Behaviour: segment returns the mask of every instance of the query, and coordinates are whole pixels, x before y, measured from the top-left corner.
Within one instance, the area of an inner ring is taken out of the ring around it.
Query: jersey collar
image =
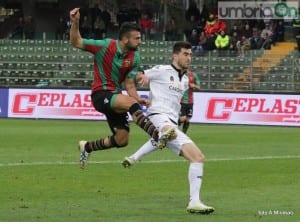
[[[116,41],[117,49],[117,54],[118,58],[121,58],[125,57],[126,54],[124,53],[123,52],[120,46],[119,40]]]
[[[182,72],[182,70],[181,69],[177,69],[172,63],[171,65],[173,68],[174,69],[177,71],[179,79],[181,80],[182,76],[186,74],[188,72],[186,71]]]

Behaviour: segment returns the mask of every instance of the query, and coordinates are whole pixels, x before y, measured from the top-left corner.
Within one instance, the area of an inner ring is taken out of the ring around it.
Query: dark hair
[[[140,26],[135,23],[129,22],[124,22],[121,26],[119,32],[119,37],[118,37],[120,41],[124,36],[125,36],[129,34],[130,32],[135,31],[141,32],[141,30]]]
[[[173,53],[178,54],[181,50],[182,48],[187,49],[191,49],[192,47],[191,43],[186,41],[179,41],[181,42],[176,42],[173,47]]]

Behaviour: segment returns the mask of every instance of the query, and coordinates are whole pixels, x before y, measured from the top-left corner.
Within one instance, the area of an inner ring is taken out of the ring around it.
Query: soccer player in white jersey
[[[167,142],[166,146],[178,155],[183,157],[190,162],[188,177],[190,188],[190,200],[187,209],[188,212],[192,213],[209,214],[213,212],[215,208],[203,204],[200,198],[200,191],[202,182],[204,158],[204,155],[198,147],[188,136],[178,129],[177,123],[179,116],[181,106],[180,103],[182,96],[189,86],[189,80],[186,74],[191,62],[192,51],[191,50],[191,44],[187,42],[178,42],[173,45],[172,64],[170,65],[158,65],[152,68],[144,71],[145,76],[141,75],[140,82],[142,85],[149,82],[150,90],[150,94],[149,98],[151,102],[147,112],[149,118],[160,131],[175,130],[170,141]],[[133,165],[143,156],[157,149],[154,141],[150,139],[138,150],[132,155],[128,157],[125,157],[122,163],[124,167],[129,167]]]

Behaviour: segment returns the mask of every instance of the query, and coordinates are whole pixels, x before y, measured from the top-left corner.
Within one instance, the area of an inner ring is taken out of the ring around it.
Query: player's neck
[[[187,71],[187,69],[184,69],[178,66],[179,65],[173,62],[172,65],[175,70],[178,71],[179,74],[182,75],[186,73]]]
[[[119,45],[122,52],[122,54],[126,54],[130,51],[129,50],[122,41],[119,40]]]

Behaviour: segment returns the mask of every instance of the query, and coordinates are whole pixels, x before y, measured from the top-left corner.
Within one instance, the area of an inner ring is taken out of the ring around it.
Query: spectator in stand
[[[240,43],[240,38],[239,40],[237,32],[233,32],[232,36],[230,36],[229,45],[229,50],[230,56],[236,56],[238,52],[237,45],[239,41]]]
[[[293,20],[293,31],[295,39],[296,39],[298,51],[300,52],[300,19],[297,19]]]
[[[227,25],[225,20],[219,19],[218,20],[218,16],[216,16],[215,20],[217,24],[216,27],[218,28],[217,33],[221,33],[221,31],[225,31],[226,33],[227,29]]]
[[[168,41],[177,41],[178,35],[178,28],[177,23],[174,17],[172,17],[169,22],[165,28],[165,40]]]
[[[188,39],[189,39],[192,34],[192,31],[196,29],[196,31],[198,27],[198,23],[195,16],[193,14],[191,17],[190,15],[190,20],[186,21],[184,27],[185,27],[184,30],[185,38]]]
[[[244,27],[241,31],[241,35],[247,37],[245,38],[250,38],[252,35],[252,31],[250,27],[249,23],[245,23]]]
[[[26,19],[23,31],[24,31],[25,40],[26,39],[34,39],[35,35],[35,24],[34,20],[32,16],[28,16]]]
[[[89,36],[91,32],[92,28],[92,26],[88,18],[88,16],[84,16],[83,19],[82,23],[80,25],[80,31],[83,38],[89,38]]]
[[[261,40],[259,39],[261,39],[259,31],[255,26],[252,30],[252,36],[250,37],[251,49],[260,49],[261,45],[259,44],[261,44]]]
[[[11,38],[15,38],[16,37],[20,39],[23,39],[24,31],[24,26],[25,24],[23,16],[20,16],[18,20],[18,23],[16,27],[12,33],[11,34]]]
[[[261,48],[268,49],[272,48],[271,47],[272,39],[273,32],[272,31],[269,23],[268,23],[264,26],[266,27],[262,30],[261,35],[260,44]]]
[[[131,6],[130,10],[129,8],[129,13],[130,21],[134,22],[138,24],[139,21],[141,17],[141,11],[137,8],[135,3],[134,2]]]
[[[195,28],[192,32],[192,33],[187,40],[192,46],[192,52],[196,54],[198,53],[199,49],[198,50],[199,44],[199,37],[198,33],[196,29]]]
[[[206,22],[205,27],[205,32],[206,36],[210,37],[211,36],[217,35],[219,30],[219,25],[214,14],[210,14],[209,17]]]
[[[203,30],[200,34],[199,41],[199,54],[197,55],[202,56],[203,56],[207,50],[208,49],[207,46],[207,38],[204,31]]]
[[[111,15],[106,6],[104,6],[101,16],[101,17],[105,24],[105,30],[106,28],[105,33],[109,32],[108,31],[108,27],[110,27],[111,19]]]
[[[95,39],[101,39],[105,38],[106,34],[106,27],[104,22],[100,15],[99,14],[96,18],[96,19],[93,25],[94,35],[95,33]]]
[[[205,22],[207,20],[209,16],[209,12],[208,8],[206,4],[203,4],[202,9],[200,15],[200,20],[204,19]]]
[[[200,33],[204,31],[205,31],[206,19],[202,17],[201,16],[199,23],[198,21],[197,27],[198,33]]]
[[[255,27],[257,27],[257,29],[261,31],[261,30],[265,29],[266,23],[265,24],[264,20],[260,19],[256,21]]]
[[[98,4],[95,4],[93,8],[90,8],[91,24],[94,24],[96,20],[97,16],[101,16],[102,12]],[[95,31],[92,26],[92,31],[95,32]]]
[[[121,26],[124,22],[126,22],[130,20],[130,18],[129,11],[126,4],[123,4],[120,8],[116,16],[117,16],[117,21],[119,25],[120,28]]]
[[[151,31],[154,27],[154,23],[153,23],[151,18],[150,18],[148,13],[143,13],[141,18],[139,22],[139,24],[142,30],[142,35],[144,35],[144,39],[147,40],[151,39],[150,38],[150,35]]]
[[[244,57],[245,55],[245,51],[250,49],[251,48],[251,44],[249,38],[245,38],[247,37],[243,35],[241,38],[241,40],[237,43],[237,47],[238,51],[240,57]]]
[[[284,41],[285,29],[284,25],[282,20],[279,20],[276,26],[275,30],[276,42],[282,42]]]
[[[219,56],[224,56],[225,54],[225,53],[229,47],[229,39],[230,39],[228,35],[224,32],[226,31],[221,31],[220,35],[219,33],[215,41],[215,45],[217,50],[218,50],[219,54]]]
[[[235,21],[235,25],[237,26],[237,30],[241,31],[242,30],[244,29],[245,25],[245,20],[239,19]]]
[[[198,8],[196,3],[194,1],[190,1],[190,3],[189,7],[186,11],[185,16],[187,21],[191,21],[191,17],[193,16],[195,21],[199,21],[200,19],[200,12],[199,8]]]
[[[239,30],[237,25],[238,24],[234,23],[229,33],[230,36],[233,36],[233,33],[236,32],[237,33],[237,37],[240,38],[241,38],[241,34],[240,36],[241,30]]]
[[[67,28],[67,24],[63,17],[61,16],[58,21],[56,26],[55,39],[58,40],[65,40],[65,35]]]
[[[208,50],[212,50],[215,49],[215,41],[218,34],[219,26],[218,28],[218,23],[215,18],[214,14],[210,14],[208,19],[207,20],[205,24],[204,30],[205,34],[207,37],[207,48]]]
[[[271,49],[271,47],[273,43],[272,38],[273,37],[268,34],[270,33],[266,33],[265,36],[264,42],[262,44],[261,49],[267,49],[267,50]]]

